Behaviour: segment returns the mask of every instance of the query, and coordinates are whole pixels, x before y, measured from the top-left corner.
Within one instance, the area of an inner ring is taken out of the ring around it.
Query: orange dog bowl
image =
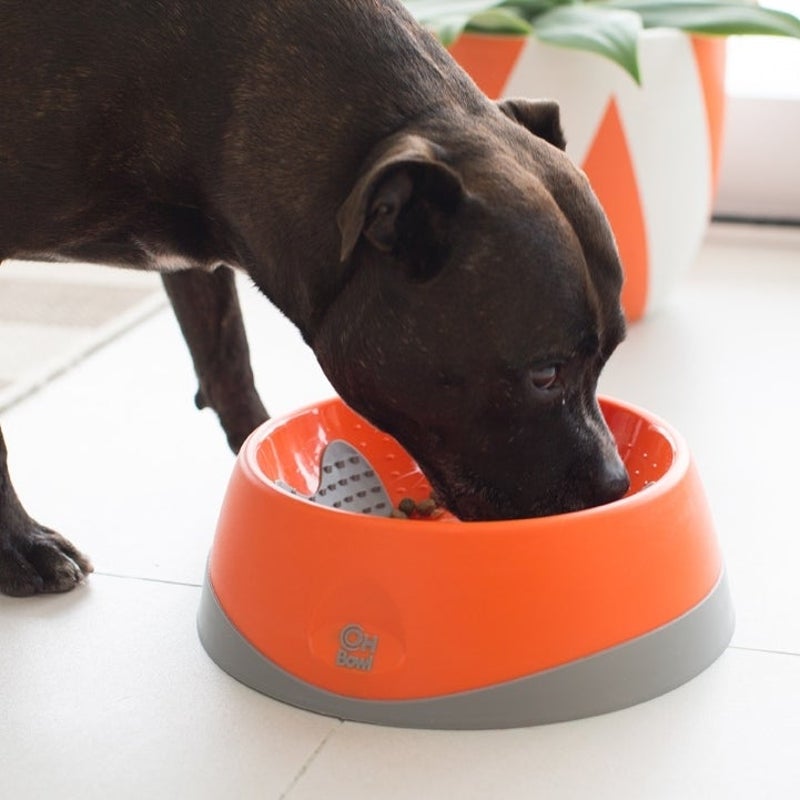
[[[319,484],[322,452],[331,440],[346,440],[374,467],[394,505],[407,495],[421,500],[431,491],[419,468],[397,443],[335,399],[265,423],[252,434],[240,451],[227,492],[209,560],[198,620],[201,641],[213,660],[236,679],[276,699],[323,714],[366,722],[429,728],[488,728],[522,726],[588,716],[625,707],[668,691],[702,671],[724,651],[733,632],[733,613],[722,560],[701,483],[684,440],[662,420],[629,405],[603,398],[601,406],[632,480],[628,496],[603,507],[537,519],[463,523],[446,513],[433,520],[401,520],[328,508],[295,493],[311,495]]]

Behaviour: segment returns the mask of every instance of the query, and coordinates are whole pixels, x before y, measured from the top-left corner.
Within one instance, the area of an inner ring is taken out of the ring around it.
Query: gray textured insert
[[[734,630],[734,614],[725,573],[704,600],[679,618],[634,640],[560,667],[485,688],[420,700],[376,701],[341,696],[299,680],[264,657],[246,641],[225,615],[206,576],[198,616],[198,630],[203,646],[217,665],[241,682],[269,696],[295,706],[338,718],[383,725],[435,729],[480,729],[518,727],[575,719],[617,710],[656,697],[688,681],[709,666],[727,647]]]

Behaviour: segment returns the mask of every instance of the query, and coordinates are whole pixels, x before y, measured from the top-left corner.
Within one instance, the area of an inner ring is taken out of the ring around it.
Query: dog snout
[[[603,505],[619,499],[624,496],[630,486],[630,478],[621,459],[617,458],[607,459],[603,463],[597,483],[597,490],[596,505]]]

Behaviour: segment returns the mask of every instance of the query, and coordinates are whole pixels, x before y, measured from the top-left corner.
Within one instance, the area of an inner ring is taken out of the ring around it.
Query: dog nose
[[[598,486],[599,497],[598,502],[599,505],[609,503],[620,498],[628,491],[630,484],[629,476],[621,460],[615,459],[616,460],[604,462]]]

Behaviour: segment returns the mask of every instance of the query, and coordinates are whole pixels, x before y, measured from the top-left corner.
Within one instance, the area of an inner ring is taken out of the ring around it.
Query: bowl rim
[[[548,516],[503,520],[465,521],[456,519],[438,520],[416,519],[412,521],[374,515],[361,515],[346,510],[323,506],[301,495],[292,493],[280,487],[275,480],[264,474],[259,464],[258,452],[262,444],[274,430],[296,418],[330,405],[341,404],[349,408],[343,399],[335,395],[308,404],[288,413],[268,420],[251,432],[238,454],[237,461],[251,482],[290,503],[299,503],[313,513],[330,513],[347,515],[353,519],[362,518],[367,524],[384,526],[387,531],[401,525],[408,533],[409,523],[415,531],[457,532],[461,537],[467,532],[473,533],[523,530],[530,533],[532,529],[587,523],[602,518],[607,522],[610,517],[634,515],[641,508],[674,492],[687,475],[693,460],[686,439],[678,431],[659,416],[627,401],[600,394],[597,398],[601,403],[632,414],[656,430],[672,449],[672,460],[665,473],[655,481],[641,488],[635,493],[603,505]],[[376,427],[366,419],[367,424]]]

